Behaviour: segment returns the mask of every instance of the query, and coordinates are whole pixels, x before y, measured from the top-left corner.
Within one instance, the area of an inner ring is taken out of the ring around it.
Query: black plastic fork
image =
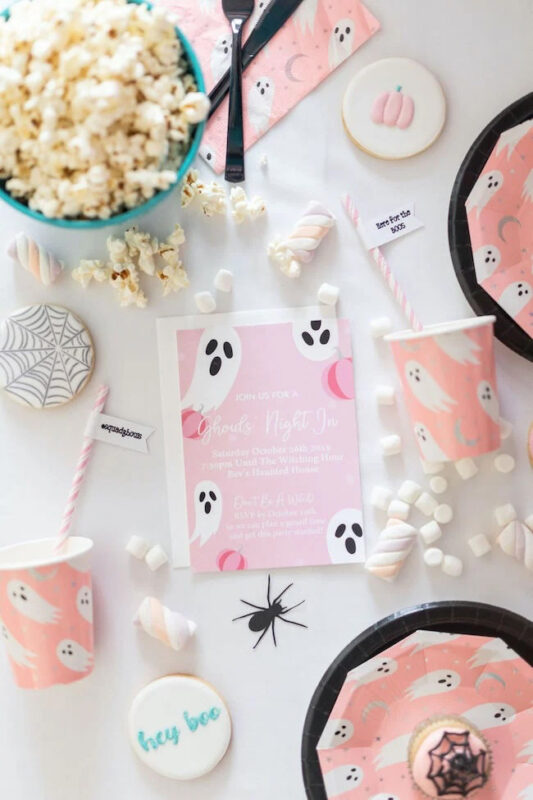
[[[241,51],[243,26],[254,10],[254,0],[221,0],[224,13],[230,23],[232,32],[232,57],[230,75],[229,106],[225,177],[227,181],[235,183],[244,181],[245,174],[244,161],[243,115],[242,100],[242,55]]]

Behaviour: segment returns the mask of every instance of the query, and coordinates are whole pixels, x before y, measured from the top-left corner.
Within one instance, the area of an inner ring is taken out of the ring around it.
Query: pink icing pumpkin
[[[326,368],[323,374],[323,385],[328,393],[337,399],[353,399],[355,395],[353,372],[353,363],[351,358],[341,358]]]
[[[374,123],[379,124],[384,124],[390,127],[396,126],[401,129],[406,129],[411,125],[414,115],[414,102],[412,97],[401,92],[402,86],[397,86],[395,92],[382,92],[374,101],[371,112],[371,118]]]
[[[186,409],[181,413],[182,433],[184,438],[193,439],[199,439],[205,431],[205,418],[198,412],[191,409]]]
[[[217,565],[220,571],[229,571],[242,570],[246,568],[247,564],[246,560],[240,552],[234,550],[226,549],[219,554],[216,560]]]

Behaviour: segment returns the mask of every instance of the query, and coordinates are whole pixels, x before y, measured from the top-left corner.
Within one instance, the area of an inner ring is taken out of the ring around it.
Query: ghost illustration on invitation
[[[205,480],[197,484],[194,491],[195,525],[193,534],[191,538],[191,543],[199,539],[200,546],[204,545],[208,540],[218,532],[222,516],[222,494],[217,484],[209,480]]]
[[[202,333],[198,346],[194,371],[191,383],[182,400],[183,409],[191,408],[205,414],[217,409],[224,403],[233,385],[241,364],[242,352],[240,339],[235,329],[228,326],[221,325],[207,328]]]

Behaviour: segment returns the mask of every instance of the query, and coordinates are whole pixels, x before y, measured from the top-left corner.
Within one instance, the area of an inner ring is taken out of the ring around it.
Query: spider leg
[[[256,612],[251,612],[237,617],[232,619],[232,621],[236,621],[241,619],[248,618],[254,616]]]
[[[264,637],[268,631],[270,624],[269,624],[260,636],[253,648],[254,649],[255,649]]]
[[[302,623],[297,622],[290,620],[288,620],[281,616],[279,616],[276,618],[288,624],[296,625],[297,626],[301,627],[308,628],[308,626]]]
[[[246,605],[255,609],[263,611],[267,611],[269,609],[241,599],[240,602],[241,602]]]
[[[267,592],[267,603],[270,608],[271,605],[270,595],[271,585],[271,577],[269,573],[268,577]]]
[[[277,647],[277,644],[275,632],[275,617],[272,621],[272,634],[275,647]]]
[[[305,603],[305,600],[304,600],[293,606],[285,609],[281,612],[281,614],[285,614],[289,613],[289,612]]]
[[[289,583],[282,592],[274,599],[273,604],[277,603],[285,593],[287,590],[293,586],[293,583]]]

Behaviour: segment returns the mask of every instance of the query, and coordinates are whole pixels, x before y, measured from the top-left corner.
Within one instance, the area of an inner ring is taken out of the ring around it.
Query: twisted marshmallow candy
[[[414,544],[417,534],[416,528],[406,523],[398,520],[390,520],[388,525],[380,534],[375,549],[366,561],[365,568],[373,574],[387,581],[393,581],[401,569]]]
[[[279,264],[281,271],[290,277],[298,277],[301,272],[301,264],[311,261],[318,246],[336,222],[334,215],[319,202],[313,201],[307,207],[302,217],[297,223],[294,229],[286,238],[273,242],[269,247],[269,254],[272,259]]]
[[[51,253],[43,248],[36,242],[25,234],[21,232],[17,234],[15,238],[8,247],[8,255],[16,262],[25,269],[33,274],[43,285],[47,286],[54,282],[64,269],[64,264],[60,261]]]
[[[533,532],[521,522],[514,520],[505,527],[498,537],[497,541],[504,553],[524,563],[527,569],[533,571]]]
[[[161,604],[157,598],[151,597],[146,597],[141,604],[134,619],[134,623],[140,627],[149,635],[177,651],[181,650],[194,634],[196,629],[196,624],[177,612],[173,612]]]

